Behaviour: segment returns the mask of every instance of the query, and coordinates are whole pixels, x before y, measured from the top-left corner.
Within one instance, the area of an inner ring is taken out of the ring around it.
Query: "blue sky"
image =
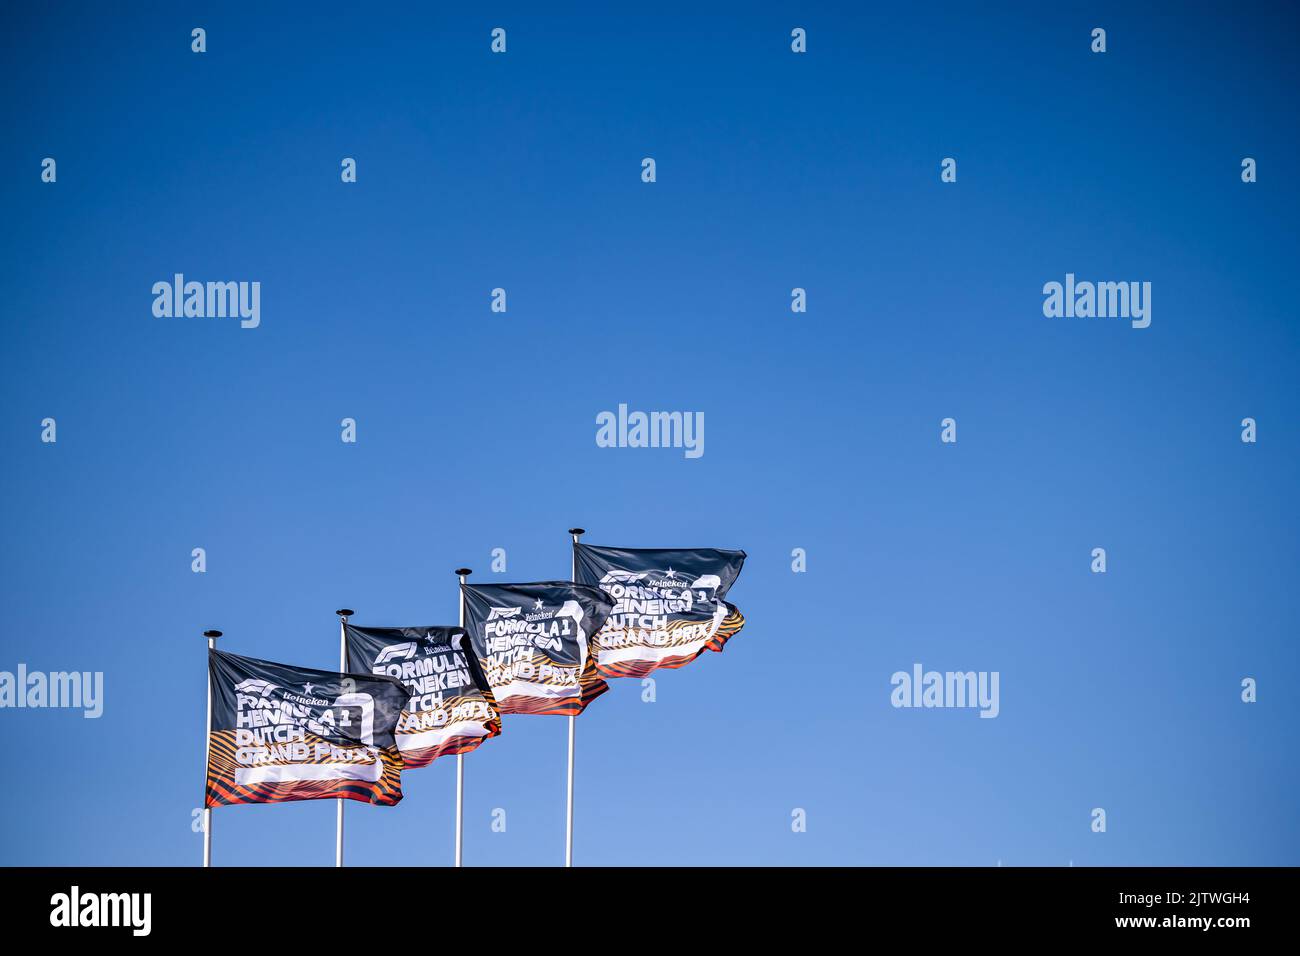
[[[929,5],[923,9],[764,3],[614,13],[599,5],[564,5],[545,17],[522,5],[281,8],[168,4],[7,9],[1,39],[4,377],[0,670],[103,670],[106,713],[0,710],[0,761],[27,786],[0,788],[2,864],[197,864],[205,669],[202,629],[220,627],[226,651],[320,668],[336,662],[339,605],[370,626],[455,623],[458,565],[484,583],[568,576],[568,526],[607,546],[744,548],[750,557],[730,596],[749,621],[725,651],[660,677],[653,705],[624,680],[579,718],[577,860],[583,864],[1296,864],[1297,505],[1296,128],[1295,14],[1272,4]],[[466,863],[549,865],[563,860],[565,720],[517,716],[467,761]],[[407,774],[400,807],[348,806],[350,862],[443,864],[451,859],[453,760]],[[217,809],[216,864],[332,864],[333,803]],[[889,677],[913,665],[1001,673],[1001,714],[891,708]],[[193,279],[261,282],[261,324],[153,317],[151,284],[180,272]],[[1065,277],[1152,282],[1152,324],[1043,317],[1041,288]],[[706,453],[596,447],[595,415],[618,407],[705,412]],[[939,442],[940,419],[958,420],[958,443]],[[358,183],[340,183],[341,158],[357,158]],[[1107,548],[1107,574],[1089,573],[1092,548]],[[508,290],[508,313],[489,312],[492,288]],[[939,182],[942,158],[958,159],[957,183]],[[793,287],[807,288],[808,313],[790,313]],[[790,52],[793,27],[808,30],[808,54]],[[1240,702],[1244,676],[1258,679],[1258,703]],[[495,547],[507,549],[508,573],[488,573]],[[1107,833],[1090,832],[1091,808],[1107,809]],[[508,30],[508,53],[488,51],[496,26]],[[57,444],[39,441],[44,417],[58,420]],[[1258,420],[1258,443],[1239,441],[1245,416]],[[357,420],[358,443],[339,441],[342,418]],[[1088,51],[1095,26],[1107,29],[1108,52]],[[1259,182],[1240,181],[1245,156],[1258,159]],[[194,26],[207,29],[207,53],[189,51]],[[192,548],[206,548],[208,572],[190,572]],[[56,184],[39,181],[45,156],[58,160]],[[807,573],[790,572],[794,547],[807,549]],[[807,811],[807,833],[791,833],[791,809]],[[645,156],[656,158],[657,183],[640,182]]]

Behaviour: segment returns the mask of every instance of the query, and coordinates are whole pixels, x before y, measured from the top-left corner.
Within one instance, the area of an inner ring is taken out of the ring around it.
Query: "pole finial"
[[[205,630],[202,635],[206,638],[213,639],[219,638],[224,634],[219,630]]]
[[[468,576],[473,573],[471,569],[462,567],[455,570],[454,573],[459,576]]]
[[[578,536],[585,533],[585,529],[581,528],[570,528],[568,532],[572,535]]]
[[[352,617],[355,613],[352,609],[346,608],[336,610],[335,614],[341,617]]]

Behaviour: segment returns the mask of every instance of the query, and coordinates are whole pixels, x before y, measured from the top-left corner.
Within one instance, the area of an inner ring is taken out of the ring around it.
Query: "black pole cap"
[[[572,535],[580,535],[585,533],[585,529],[581,528],[570,528],[568,532]]]
[[[472,569],[466,568],[459,568],[454,571],[454,573],[459,576],[467,576],[473,573]]]
[[[336,615],[343,617],[348,617],[353,616],[355,612],[352,609],[344,608],[336,610]]]
[[[221,637],[223,633],[219,630],[205,630],[202,635],[206,638],[217,638]]]

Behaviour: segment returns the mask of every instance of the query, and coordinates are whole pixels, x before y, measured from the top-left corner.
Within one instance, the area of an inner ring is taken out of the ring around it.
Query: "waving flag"
[[[402,799],[400,776],[403,765],[393,734],[409,695],[404,685],[388,678],[292,667],[212,650],[208,651],[212,710],[205,807],[341,797],[390,807]]]
[[[486,674],[502,714],[539,714],[578,715],[591,700],[608,690],[608,685],[596,674],[589,651],[589,641],[605,621],[612,605],[600,589],[567,582],[543,582],[527,584],[495,585],[462,584],[466,625],[474,650]]]
[[[439,756],[472,752],[485,740],[501,733],[501,722],[494,696],[475,654],[468,647],[467,633],[460,627],[359,627],[349,623],[345,627],[348,671],[391,677],[402,682],[411,695],[395,730],[396,743],[407,769],[425,767]]]
[[[706,650],[721,651],[727,640],[740,630],[745,621],[738,609],[723,599],[738,576],[746,557],[745,552],[713,549],[623,549],[575,543],[578,582],[601,587],[613,603],[613,611],[592,640],[591,651],[598,673],[604,677],[642,677],[659,668],[679,668],[690,662]]]

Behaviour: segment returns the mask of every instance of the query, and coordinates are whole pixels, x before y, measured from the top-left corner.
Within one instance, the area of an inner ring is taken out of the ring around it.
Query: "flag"
[[[706,650],[721,651],[728,640],[741,629],[745,621],[738,609],[723,599],[738,576],[747,555],[742,551],[710,549],[623,549],[575,543],[578,582],[599,586],[610,598],[614,609],[591,643],[597,671],[602,677],[642,677],[657,669],[683,667]]]
[[[476,656],[467,650],[467,633],[460,627],[363,627],[347,624],[345,628],[347,670],[385,676],[401,681],[411,695],[396,727],[395,738],[406,769],[424,767],[441,755],[466,753],[477,748],[483,741],[501,733],[501,720],[493,694]]]
[[[609,689],[596,673],[589,652],[589,641],[602,625],[612,606],[601,589],[565,582],[543,582],[526,584],[496,585],[462,585],[466,625],[474,650],[486,674],[502,714],[579,714],[593,699]]]
[[[341,797],[390,807],[402,800],[400,777],[403,763],[393,735],[408,696],[405,686],[389,678],[300,668],[209,650],[209,673],[212,707],[205,807]]]

